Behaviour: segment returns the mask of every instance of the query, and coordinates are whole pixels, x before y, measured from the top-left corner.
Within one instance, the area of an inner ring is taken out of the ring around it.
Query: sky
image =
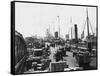
[[[96,7],[88,7],[78,6],[62,5],[58,5],[44,4],[28,3],[20,3],[16,2],[15,5],[15,30],[16,30],[22,34],[24,38],[25,37],[32,36],[36,35],[41,37],[45,37],[46,35],[46,29],[50,28],[50,31],[53,35],[56,30],[57,32],[60,24],[60,36],[64,38],[65,36],[65,34],[71,34],[71,27],[72,29],[72,34],[73,34],[72,36],[74,37],[74,24],[77,24],[78,30],[78,37],[80,38],[83,31],[84,26],[86,19],[87,14],[86,11],[87,7],[88,9],[88,14],[91,25],[94,33],[96,33]],[[87,35],[87,30],[86,32],[87,27],[86,29],[85,27],[85,35]],[[59,20],[58,18],[57,16],[59,16]],[[90,31],[91,33],[91,30]]]

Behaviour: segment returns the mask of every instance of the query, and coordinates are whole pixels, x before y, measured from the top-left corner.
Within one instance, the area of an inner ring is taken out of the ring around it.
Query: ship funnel
[[[75,38],[76,44],[78,41],[78,34],[77,30],[78,32],[77,25],[77,24],[74,25],[75,29]]]

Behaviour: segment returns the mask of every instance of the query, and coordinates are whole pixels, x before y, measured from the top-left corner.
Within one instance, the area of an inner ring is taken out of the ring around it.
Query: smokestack
[[[55,32],[55,38],[58,38],[58,32]]]
[[[77,30],[78,32],[77,28],[77,24],[74,25],[75,29],[75,39],[77,43],[78,41],[78,34]]]

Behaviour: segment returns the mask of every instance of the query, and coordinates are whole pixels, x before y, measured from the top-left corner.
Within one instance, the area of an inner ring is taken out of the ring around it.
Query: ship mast
[[[89,36],[89,21],[88,12],[88,8],[87,11],[87,28],[88,38]]]
[[[71,40],[72,38],[72,17],[70,17],[70,21],[71,29]]]
[[[71,41],[72,39],[72,26],[71,28]]]
[[[90,37],[89,28],[89,21],[88,12],[88,8],[87,10],[87,30],[88,34],[87,39],[88,37],[87,43],[87,47],[89,52],[93,51],[92,50],[92,45]]]
[[[57,16],[58,20],[58,24],[59,34],[59,40],[60,38],[60,20],[59,16]]]

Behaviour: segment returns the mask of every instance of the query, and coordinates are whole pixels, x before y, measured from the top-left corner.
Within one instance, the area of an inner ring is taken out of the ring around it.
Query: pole
[[[59,16],[57,16],[58,18],[58,23],[59,35],[59,40],[60,38],[60,21]]]
[[[71,28],[71,39],[70,44],[71,46],[72,38],[72,26]]]

